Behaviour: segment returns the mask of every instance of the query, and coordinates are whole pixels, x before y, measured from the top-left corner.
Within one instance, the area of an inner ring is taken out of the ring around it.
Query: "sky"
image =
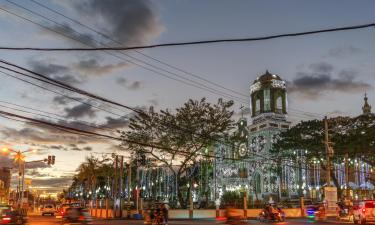
[[[219,97],[236,101],[233,108],[238,114],[241,104],[249,108],[249,86],[256,78],[267,70],[282,77],[288,83],[289,120],[295,123],[301,120],[341,115],[354,116],[361,114],[364,92],[368,93],[370,104],[375,104],[375,65],[373,61],[375,50],[373,43],[375,36],[374,28],[263,41],[159,48],[126,52],[22,52],[0,51],[0,58],[129,106],[140,108],[173,109],[180,106],[190,98],[197,99],[204,97],[215,103]],[[84,0],[80,1],[0,0],[0,46],[27,47],[79,47],[102,46],[129,46],[226,38],[253,37],[371,23],[375,22],[375,1],[301,1],[297,0],[273,1],[261,0],[257,1],[137,0]],[[76,169],[86,156],[116,153],[128,155],[117,142],[65,133],[61,131],[0,117],[0,145],[17,150],[38,149],[38,153],[26,155],[28,161],[42,159],[52,154],[56,156],[56,164],[51,167],[39,162],[28,165],[27,177],[32,178],[34,187],[45,190],[60,190],[68,185]],[[128,123],[127,118],[132,112],[84,98],[48,85],[32,81],[42,87],[34,86],[1,73],[0,68],[0,106],[3,110],[85,129],[116,134],[113,130],[125,130]],[[30,108],[53,113],[46,117],[19,111],[21,109],[38,113]],[[1,165],[11,165],[11,156],[0,156]],[[79,99],[75,101],[53,92],[57,92]]]

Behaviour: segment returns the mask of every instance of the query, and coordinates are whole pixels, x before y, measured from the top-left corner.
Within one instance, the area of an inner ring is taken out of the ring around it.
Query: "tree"
[[[375,158],[372,153],[375,149],[375,116],[372,114],[368,115],[362,115],[354,118],[346,117],[338,117],[328,119],[330,139],[333,143],[334,153],[332,160],[342,162],[346,154],[351,158],[361,158],[371,165],[375,165]],[[290,129],[281,133],[278,141],[273,147],[272,152],[277,155],[279,159],[293,158],[294,151],[300,149],[307,150],[305,155],[308,161],[311,160],[315,160],[323,162],[326,154],[324,139],[324,120],[311,120],[309,121],[302,121]],[[335,174],[331,169],[331,177],[340,195],[341,189]],[[326,163],[320,163],[323,170],[327,171]]]
[[[113,166],[106,163],[111,160],[103,156],[102,159],[100,159],[91,155],[85,158],[85,161],[80,164],[77,169],[77,175],[74,176],[72,184],[69,189],[74,190],[80,189],[82,187],[84,192],[87,194],[91,191],[91,193],[95,193],[96,188],[99,187],[103,188],[106,184],[108,178],[113,176],[114,172]],[[66,196],[70,193],[66,193],[65,197],[75,197],[73,196]]]
[[[140,114],[131,119],[129,126],[130,130],[122,132],[123,146],[133,151],[145,153],[148,157],[152,157],[171,171],[176,179],[176,187],[179,187],[190,165],[194,164],[202,157],[203,150],[217,142],[222,137],[233,127],[233,122],[231,118],[234,113],[230,109],[233,104],[232,100],[228,102],[219,99],[217,104],[207,103],[205,97],[199,101],[192,100],[188,100],[182,107],[178,108],[173,112],[167,109],[156,112],[152,107],[146,112]],[[182,195],[181,191],[177,188],[178,201],[182,207],[186,207],[186,200]]]

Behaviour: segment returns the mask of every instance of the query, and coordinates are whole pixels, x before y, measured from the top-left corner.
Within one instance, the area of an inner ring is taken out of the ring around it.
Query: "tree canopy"
[[[143,153],[155,159],[170,170],[176,176],[176,181],[179,185],[190,165],[195,164],[210,147],[216,143],[232,129],[234,123],[232,119],[233,111],[229,109],[233,106],[233,101],[225,101],[220,98],[216,104],[211,104],[204,98],[200,100],[189,100],[182,106],[172,111],[167,109],[156,112],[153,107],[143,114],[139,114],[130,120],[129,130],[121,132],[124,139],[123,146],[130,150]],[[180,192],[177,192],[181,206],[186,205]]]
[[[374,155],[375,147],[375,115],[370,114],[368,115],[362,115],[354,118],[348,117],[337,117],[328,119],[329,135],[334,150],[333,161],[338,161],[342,162],[345,155],[347,153],[349,158],[359,158],[373,166],[375,166],[375,159]],[[324,120],[312,120],[308,121],[302,121],[290,129],[281,133],[277,142],[273,147],[272,152],[283,159],[288,159],[292,158],[295,150],[305,150],[304,155],[308,161],[313,160],[324,162],[326,154],[326,151],[324,141],[325,135],[324,124]],[[338,189],[341,189],[337,184],[337,180],[334,173],[331,170],[331,176]],[[326,170],[325,163],[321,163],[322,169]]]

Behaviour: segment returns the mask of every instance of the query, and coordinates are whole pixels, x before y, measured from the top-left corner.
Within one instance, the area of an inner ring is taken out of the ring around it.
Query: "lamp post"
[[[18,193],[18,197],[17,201],[20,207],[20,204],[21,206],[24,190],[24,183],[25,175],[24,177],[25,171],[25,153],[29,153],[30,152],[35,153],[38,151],[35,149],[30,149],[23,151],[10,149],[6,147],[5,147],[1,149],[2,153],[7,154],[8,154],[11,152],[15,153],[14,158],[15,161],[18,165],[18,174],[19,172],[18,181],[18,189],[17,187]],[[23,194],[22,195],[22,196],[19,195]]]

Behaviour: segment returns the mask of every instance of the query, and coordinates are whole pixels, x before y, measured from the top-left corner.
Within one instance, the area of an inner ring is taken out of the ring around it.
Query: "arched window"
[[[271,110],[271,98],[270,89],[265,89],[264,92],[264,110],[267,112]]]
[[[259,98],[257,98],[255,104],[255,113],[257,116],[260,112],[261,108],[261,102]]]
[[[276,101],[276,108],[278,111],[283,109],[283,101],[282,96],[278,96],[277,100]]]
[[[256,172],[253,179],[255,180],[253,180],[254,182],[254,190],[256,194],[260,194],[262,192],[261,187],[261,177],[259,173],[257,172]]]

